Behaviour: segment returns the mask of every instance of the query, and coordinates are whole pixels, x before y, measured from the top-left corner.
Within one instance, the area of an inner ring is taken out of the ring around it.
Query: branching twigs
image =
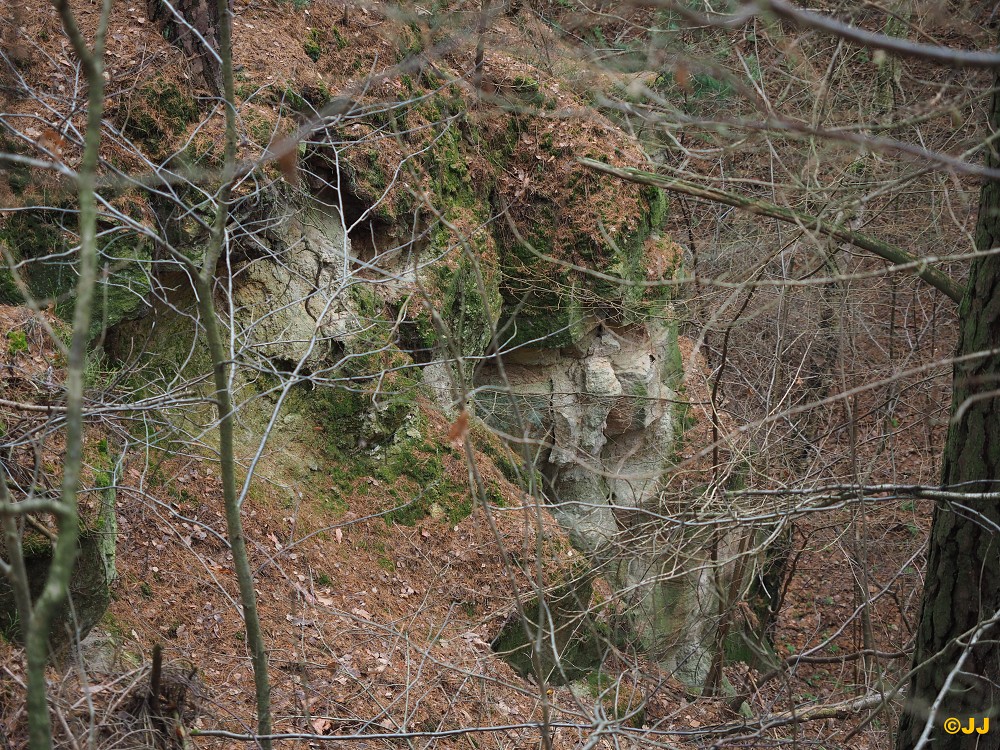
[[[58,517],[59,535],[53,546],[52,561],[43,589],[33,607],[30,621],[24,624],[28,676],[27,701],[30,747],[34,750],[48,750],[51,745],[51,730],[47,698],[45,667],[48,657],[50,627],[57,608],[66,598],[78,548],[79,526],[77,498],[83,461],[84,373],[88,356],[88,342],[97,266],[97,204],[95,191],[104,102],[104,43],[112,0],[104,0],[92,50],[87,44],[66,0],[58,0],[55,4],[65,31],[84,71],[88,88],[88,112],[83,154],[77,180],[80,245],[72,337],[67,365],[66,392],[66,450],[63,468],[61,504],[64,510]]]
[[[808,706],[764,716],[754,722],[736,723],[699,729],[642,729],[619,725],[608,731],[604,722],[587,723],[556,721],[548,725],[553,729],[573,729],[589,733],[603,730],[609,733],[653,740],[658,737],[698,737],[728,735],[754,730],[756,734],[765,730],[802,722],[844,717],[877,707],[886,701],[887,697],[877,692],[864,696],[830,704]],[[341,742],[371,740],[413,740],[422,738],[435,739],[494,733],[508,733],[520,730],[542,728],[541,722],[525,722],[516,724],[471,726],[452,729],[439,729],[431,731],[409,731],[356,734],[325,735],[305,732],[273,734],[265,737],[222,730],[191,730],[191,736],[223,738],[243,742],[259,742],[277,740],[306,740],[318,742]]]
[[[270,689],[267,653],[258,613],[254,585],[241,518],[236,472],[234,437],[235,420],[230,373],[231,358],[224,343],[218,312],[215,307],[214,290],[216,267],[228,247],[227,225],[230,217],[230,205],[236,160],[237,133],[232,52],[232,13],[227,0],[218,0],[220,56],[222,60],[222,74],[225,115],[225,153],[221,187],[217,198],[215,218],[210,242],[195,280],[197,297],[212,363],[219,430],[219,455],[228,536],[239,586],[244,622],[253,665],[259,733],[267,736],[271,730]],[[271,747],[270,740],[261,739],[262,747],[267,750]]]
[[[785,0],[757,0],[757,6],[799,26],[816,29],[865,47],[889,52],[903,56],[916,58],[955,68],[969,68],[993,70],[1000,70],[1000,53],[953,49],[938,45],[915,43],[901,37],[869,32],[815,12],[796,7]]]
[[[214,452],[217,447],[222,466],[223,492],[227,508],[227,521],[240,587],[244,615],[247,619],[248,644],[252,652],[257,683],[257,710],[260,724],[257,732],[251,732],[251,724],[245,724],[246,734],[203,731],[202,735],[247,742],[259,741],[267,745],[269,740],[263,738],[326,740],[341,742],[391,740],[393,742],[444,739],[477,733],[495,733],[494,739],[500,742],[508,741],[513,734],[540,731],[547,735],[549,730],[557,731],[562,729],[579,732],[588,742],[580,746],[593,747],[598,740],[614,739],[617,734],[626,736],[630,742],[634,737],[640,743],[659,744],[664,736],[706,736],[719,733],[738,734],[743,732],[756,732],[758,737],[766,729],[805,721],[845,716],[869,708],[879,702],[881,696],[866,696],[865,698],[819,706],[809,706],[797,710],[760,716],[755,722],[700,729],[699,731],[653,732],[627,727],[623,723],[628,720],[620,716],[597,715],[579,718],[578,723],[559,723],[559,713],[566,705],[554,698],[551,701],[552,720],[550,722],[547,684],[542,678],[537,685],[537,702],[535,712],[522,715],[520,718],[533,719],[538,715],[537,705],[542,705],[541,714],[545,721],[493,727],[493,719],[479,719],[462,724],[461,730],[447,729],[443,721],[434,726],[410,722],[417,714],[410,706],[420,704],[421,697],[414,698],[418,678],[408,675],[405,690],[393,700],[401,703],[382,707],[384,713],[365,718],[365,726],[378,730],[377,726],[371,726],[372,722],[377,724],[382,716],[392,720],[402,731],[390,731],[378,734],[365,734],[363,730],[355,735],[325,736],[323,734],[272,734],[268,714],[267,656],[262,640],[254,602],[252,571],[246,566],[246,544],[243,537],[238,505],[241,498],[246,497],[257,464],[257,458],[264,454],[265,436],[253,461],[240,468],[238,454],[233,448],[234,430],[238,430],[237,415],[247,402],[240,403],[240,395],[235,389],[241,385],[241,379],[245,375],[279,378],[280,386],[266,386],[269,392],[280,392],[284,396],[295,384],[311,385],[313,387],[342,387],[346,382],[353,390],[359,383],[349,378],[337,379],[334,366],[317,374],[314,370],[307,373],[304,370],[306,358],[318,342],[326,343],[336,338],[322,329],[329,303],[320,317],[315,317],[316,329],[309,343],[309,352],[298,360],[298,367],[291,368],[284,362],[266,362],[267,355],[253,350],[257,342],[251,341],[259,320],[247,325],[232,313],[238,306],[233,300],[233,290],[237,287],[242,267],[235,263],[228,265],[231,245],[240,243],[240,237],[251,237],[258,229],[245,225],[238,204],[241,195],[247,194],[239,185],[242,179],[247,178],[247,189],[260,190],[262,196],[266,190],[248,183],[258,178],[253,174],[254,167],[292,152],[304,138],[328,129],[327,138],[337,120],[355,117],[362,122],[367,110],[351,94],[334,101],[315,118],[305,123],[289,137],[273,140],[268,150],[260,157],[237,162],[231,149],[233,130],[231,60],[228,58],[229,28],[224,29],[221,58],[226,77],[224,107],[226,108],[226,172],[222,175],[221,184],[217,172],[204,169],[196,172],[195,167],[184,167],[192,171],[156,169],[152,176],[136,177],[136,180],[117,174],[109,166],[106,183],[97,183],[100,186],[106,184],[110,193],[138,183],[153,185],[156,190],[162,190],[161,198],[186,211],[196,212],[190,206],[182,206],[183,201],[172,189],[177,185],[187,183],[200,186],[197,189],[200,228],[207,234],[211,227],[211,242],[202,265],[182,254],[191,248],[164,248],[165,243],[150,229],[145,236],[158,243],[158,249],[170,251],[173,261],[163,261],[163,267],[183,267],[182,273],[198,272],[194,283],[200,310],[195,325],[203,326],[211,356],[214,381],[202,403],[212,400],[214,416],[201,419],[207,409],[199,413],[199,424],[187,435],[195,445],[211,432],[212,437],[200,444]],[[710,513],[699,516],[693,523],[687,522],[683,513],[670,514],[658,508],[644,516],[645,510],[634,512],[642,518],[643,529],[654,530],[654,533],[666,533],[685,523],[697,531],[713,526],[723,532],[758,518],[770,519],[790,517],[817,511],[828,511],[855,502],[859,494],[876,496],[880,503],[900,497],[960,501],[971,501],[973,499],[995,499],[1000,493],[981,492],[973,496],[962,493],[960,487],[942,489],[923,485],[895,484],[866,486],[833,484],[810,488],[802,485],[836,481],[813,474],[797,482],[795,488],[758,491],[755,488],[743,491],[720,491],[711,500],[721,504],[713,506]],[[636,181],[688,194],[775,219],[776,221],[796,224],[802,232],[826,234],[863,248],[864,250],[895,263],[916,267],[922,280],[954,299],[962,292],[955,281],[931,267],[935,262],[921,259],[915,245],[911,253],[862,235],[831,222],[701,185],[694,181],[677,180],[636,170],[630,175],[617,174]],[[748,320],[750,325],[762,315],[755,309],[764,306],[765,314],[774,285],[783,285],[785,291],[808,294],[808,285],[818,281],[812,274],[783,273],[779,279],[769,278],[766,269],[761,265],[761,278],[746,283],[752,290],[744,305],[750,313],[739,321]],[[109,399],[107,404],[94,404],[87,417],[109,415],[112,412],[136,412],[138,405],[145,403],[142,408],[149,409],[161,404],[165,409],[177,409],[187,402],[179,397],[177,382],[191,374],[162,376],[164,384],[170,381],[168,392],[158,400],[138,401],[134,397]],[[767,418],[743,425],[743,420],[736,420],[742,426],[733,432],[733,436],[745,435],[748,429],[756,429],[759,426],[771,431],[779,421],[791,421],[788,417],[843,398],[841,393],[821,402],[813,402],[804,406],[795,400],[795,392],[789,386],[789,393],[775,401],[768,400]],[[744,373],[743,362],[739,358],[742,330],[731,326],[724,341],[724,361],[732,356],[730,365],[724,365],[731,379],[756,376],[748,367]],[[46,429],[61,429],[71,416],[68,405],[47,407],[43,405],[23,404],[17,401],[0,401],[0,405],[12,410],[45,413],[58,411],[46,422]],[[25,512],[45,512],[55,508],[49,504],[52,501],[39,499],[30,506],[22,502],[0,506],[0,516],[12,523],[20,521]],[[376,274],[387,280],[398,271],[393,269],[384,269],[375,263],[347,257],[347,240],[345,243],[344,274],[350,275],[350,263],[355,262],[364,273]],[[358,280],[346,280],[336,289],[326,284],[322,290],[310,293],[302,299],[313,304],[316,301],[336,298]],[[552,639],[553,630],[545,626],[534,628],[529,623],[527,635],[536,645],[536,653]],[[687,558],[677,563],[672,573],[664,572],[664,577],[675,574],[685,563],[698,566],[700,571],[710,563],[691,551]],[[833,663],[860,657],[853,654],[840,658],[823,656],[795,657],[798,662]],[[534,582],[541,606],[545,608],[545,588],[542,586],[541,554],[537,555],[537,578]],[[457,368],[467,374],[474,359],[463,358],[462,352],[451,352],[448,362],[458,362]],[[470,470],[476,497],[485,500],[488,497],[474,466]],[[283,400],[278,399],[264,432],[269,433],[279,421]],[[712,405],[728,412],[729,405],[717,398],[723,391],[718,379],[712,392]],[[530,454],[531,447],[526,431],[524,435],[515,435],[513,442],[519,442],[530,465],[532,458]],[[723,273],[709,283],[717,283],[721,289],[728,278],[752,279],[753,273],[726,275]],[[497,4],[485,0],[477,29],[481,45],[486,24],[482,23],[487,10]],[[781,322],[782,330],[777,334],[783,343],[796,337],[794,323],[785,329],[786,322]],[[310,148],[329,148],[332,154],[340,148],[339,144],[332,144],[317,136],[314,144],[309,144]],[[715,420],[715,432],[708,450],[718,453],[720,439],[718,418]],[[424,215],[446,223],[445,216],[438,215],[441,206],[429,206]],[[634,281],[635,287],[653,287],[671,282],[651,278],[649,281]],[[392,705],[406,704],[406,713],[401,721],[389,712]],[[490,323],[493,350],[499,352],[503,349],[493,323]],[[362,228],[365,221],[374,210],[372,207],[364,207],[364,214],[354,222],[354,227]],[[467,74],[471,77],[482,74],[482,54],[477,55],[474,69]],[[619,282],[610,274],[598,274],[593,269],[580,269],[592,274],[592,278]],[[588,167],[616,174],[614,169],[598,162],[584,162]],[[605,471],[595,468],[595,476],[614,476],[617,479],[621,478],[622,471]],[[736,583],[742,579],[741,575],[733,576],[729,599],[736,600]],[[400,64],[385,75],[409,70],[412,60]],[[324,187],[340,191],[342,189],[339,178],[335,181],[330,178]],[[628,553],[628,540],[616,538],[614,544],[620,546],[623,555]],[[142,234],[137,226],[129,224],[122,216],[115,219],[130,230]],[[758,87],[762,96],[771,94],[767,81],[761,80]],[[504,568],[511,575],[519,564],[513,561],[504,560]],[[635,511],[623,505],[607,504],[610,511]],[[892,199],[895,195],[890,190],[900,191],[903,183],[893,183],[894,187],[886,189],[886,195]],[[457,389],[463,397],[470,395],[466,383],[460,382]],[[771,185],[779,184],[781,170],[771,172]],[[534,474],[528,471],[526,481],[530,495],[531,486],[536,481]],[[840,277],[852,281],[877,275],[846,275]],[[228,9],[220,10],[224,25],[231,23]],[[236,479],[242,480],[245,471],[246,481],[242,492],[238,493]],[[284,554],[293,544],[300,544],[310,535],[295,540],[281,550]],[[307,715],[321,715],[321,707],[305,709]],[[477,292],[485,298],[483,281],[477,278]],[[466,443],[466,459],[473,464],[472,448]],[[378,390],[382,388],[382,379],[390,369],[374,374],[379,378]],[[260,320],[265,319],[282,311],[271,308]],[[447,669],[460,672],[460,663],[446,664]],[[281,264],[282,260],[274,254],[265,261]],[[712,681],[720,679],[723,662],[718,660],[718,673]],[[340,524],[337,529],[361,522],[358,519]],[[217,446],[214,443],[214,430],[218,427],[220,439]],[[908,371],[902,370],[900,372],[893,371],[893,377],[905,377]],[[390,181],[395,184],[402,173],[398,169]],[[526,695],[532,692],[524,688],[523,682],[516,687]],[[755,544],[755,548],[746,551],[747,556],[760,553]],[[303,300],[283,304],[283,308],[291,308]],[[217,208],[213,227],[210,206]],[[281,659],[273,658],[272,665],[280,669]],[[777,360],[781,355],[781,346],[773,348]],[[386,104],[380,112],[383,114],[396,104]],[[816,125],[816,140],[825,136]],[[708,284],[703,287],[707,296],[714,290]],[[336,201],[327,204],[328,211],[337,208]],[[449,336],[452,351],[457,348],[456,341]],[[386,76],[372,76],[370,80],[382,81]],[[407,732],[411,726],[427,731]],[[765,478],[769,483],[763,486],[773,487],[772,477]],[[339,175],[342,167],[340,163],[333,165]],[[779,128],[764,129],[768,136]],[[416,264],[418,271],[424,268],[419,258]],[[470,673],[461,673],[463,678],[474,679]],[[339,207],[342,220],[344,211],[343,200]],[[282,729],[298,728],[297,725],[287,724]],[[272,215],[267,218],[275,226],[278,224]],[[780,383],[775,387],[778,392],[786,386]],[[184,519],[173,511],[171,518]],[[744,63],[748,77],[754,75]],[[654,117],[647,112],[640,113],[638,116]],[[720,227],[726,219],[722,216],[717,223]],[[636,116],[636,110],[629,111],[628,116]],[[721,554],[712,562],[719,562],[724,555]],[[296,343],[303,343],[296,332]],[[835,274],[841,274],[841,269],[833,268]],[[764,61],[766,56],[758,56],[757,61]],[[403,319],[403,314],[398,315],[397,324]],[[418,243],[411,239],[411,245],[419,247]],[[142,419],[148,419],[148,413],[141,414]],[[728,624],[719,629],[724,634]],[[267,340],[274,344],[275,335]],[[190,356],[181,369],[186,369]],[[808,182],[811,191],[815,182]],[[359,713],[365,709],[351,708]],[[824,86],[834,84],[824,80]],[[248,714],[253,709],[242,708]],[[826,215],[818,209],[814,213]],[[498,542],[501,542],[500,534],[496,534]],[[272,139],[278,130],[272,130]],[[632,593],[630,590],[623,593],[622,596]],[[456,114],[455,123],[461,122]],[[875,373],[872,379],[877,379],[879,374]],[[266,244],[266,241],[259,240],[259,244]],[[194,449],[190,452],[195,455],[198,451]],[[724,175],[728,184],[728,172]],[[476,229],[488,231],[488,227]],[[460,375],[458,379],[462,381],[466,379]],[[541,515],[541,507],[535,509]],[[720,248],[712,247],[714,253]],[[880,268],[877,273],[886,273]],[[184,306],[177,302],[178,309]],[[158,392],[166,389],[157,387]],[[28,164],[28,166],[39,166],[38,164]],[[781,260],[787,260],[782,253]],[[204,373],[198,374],[204,380]],[[727,510],[720,510],[722,504]],[[208,213],[207,221],[203,217]],[[303,653],[302,660],[307,661]],[[798,237],[800,232],[793,232]]]
[[[5,399],[0,399],[0,406],[21,411],[49,414],[58,413],[66,413],[67,407],[59,405],[32,404],[12,401]]]
[[[735,207],[753,213],[796,225],[804,229],[818,232],[868,251],[885,260],[895,264],[917,264],[917,277],[958,303],[965,291],[951,278],[939,270],[922,263],[919,258],[902,249],[839,225],[762,200],[748,198],[714,188],[704,187],[688,181],[664,176],[638,169],[612,166],[592,159],[584,158],[579,161],[589,168],[627,180],[693,196]]]
[[[747,738],[756,736],[763,731],[789,725],[796,725],[803,722],[847,717],[867,710],[876,708],[886,702],[887,696],[880,693],[871,694],[830,704],[809,706],[768,715],[755,723],[716,728],[714,733],[729,735],[752,729],[754,733]],[[714,744],[713,749],[732,745]]]
[[[801,664],[839,664],[869,657],[876,657],[882,659],[897,659],[909,657],[912,652],[906,651],[884,652],[872,649],[865,649],[849,654],[825,656],[804,656],[800,654],[794,654],[783,659],[780,667],[774,669],[757,679],[755,683],[758,688],[768,682],[786,673],[789,667],[795,667]]]

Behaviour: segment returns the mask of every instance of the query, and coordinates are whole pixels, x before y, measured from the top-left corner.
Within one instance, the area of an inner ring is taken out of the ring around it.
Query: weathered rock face
[[[680,358],[674,326],[658,317],[624,326],[619,318],[581,312],[570,330],[553,318],[559,334],[546,338],[544,316],[530,315],[521,322],[535,337],[532,343],[516,346],[476,371],[476,414],[509,435],[528,437],[533,443],[533,464],[545,479],[544,492],[553,512],[575,544],[611,584],[625,606],[628,633],[635,643],[694,685],[702,682],[710,666],[718,604],[715,573],[703,566],[688,566],[680,553],[698,540],[661,522],[660,492],[678,436],[675,388],[679,386]],[[316,203],[292,212],[272,230],[269,252],[240,265],[233,276],[238,328],[263,359],[303,362],[306,370],[331,368],[365,326],[357,300],[344,280],[351,280],[357,291],[356,258],[337,211]],[[452,324],[468,311],[471,284],[464,284],[462,304],[449,303],[450,285],[462,270],[443,271],[434,266],[423,272],[429,287],[444,283],[444,311]],[[446,363],[427,364],[425,379],[446,409],[463,400]],[[402,276],[381,286],[382,298],[402,299],[411,290]],[[471,355],[480,354],[485,342],[477,340]]]
[[[502,362],[483,368],[477,382],[476,413],[507,434],[528,438],[533,443],[534,463],[546,478],[545,490],[554,515],[568,531],[576,547],[586,553],[624,599],[630,633],[645,648],[693,684],[702,682],[711,663],[710,640],[717,606],[711,573],[686,571],[677,556],[685,540],[675,539],[658,519],[659,491],[678,437],[675,406],[679,353],[671,326],[654,322],[615,329],[589,318],[583,334],[572,344],[556,349],[519,348],[503,356]]]
[[[667,327],[639,326],[617,331],[591,320],[590,330],[573,345],[559,349],[518,349],[503,357],[503,364],[481,369],[477,410],[482,417],[512,435],[525,435],[537,441],[536,465],[547,478],[555,515],[569,528],[576,545],[587,554],[598,555],[615,542],[619,527],[615,512],[644,506],[654,499],[665,460],[672,448],[675,431],[672,404],[677,399],[670,385],[673,340]]]
[[[245,262],[235,269],[233,295],[238,328],[251,348],[263,358],[291,363],[303,361],[307,371],[330,363],[331,345],[358,330],[360,324],[349,308],[345,282],[349,275],[350,265],[355,259],[343,223],[337,210],[315,201],[291,211],[270,231],[268,253]]]

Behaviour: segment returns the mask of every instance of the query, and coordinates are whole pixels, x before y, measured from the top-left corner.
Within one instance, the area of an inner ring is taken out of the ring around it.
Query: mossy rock
[[[442,300],[439,313],[448,335],[463,355],[473,357],[483,354],[492,339],[493,331],[497,325],[502,304],[499,288],[499,273],[495,263],[490,263],[487,255],[473,260],[463,255],[454,268],[442,261],[432,268],[437,278],[438,293]]]
[[[115,580],[115,551],[117,532],[117,523],[115,513],[115,494],[110,484],[102,492],[101,510],[91,527],[82,527],[78,544],[78,556],[74,566],[69,589],[69,601],[62,604],[54,615],[50,638],[50,647],[54,653],[63,653],[70,644],[84,637],[101,620],[111,601],[110,585]],[[32,599],[36,600],[44,585],[52,561],[52,548],[50,542],[39,534],[29,531],[22,542]],[[19,619],[12,589],[6,579],[0,579],[0,633],[8,640],[20,642],[22,637]]]
[[[311,394],[309,408],[313,418],[322,428],[327,441],[325,448],[328,455],[336,459],[344,458],[354,453],[360,445],[365,445],[370,441],[375,445],[393,435],[399,424],[389,424],[397,419],[401,422],[406,413],[398,416],[395,409],[388,414],[380,429],[366,430],[366,415],[373,404],[361,389],[346,387],[322,387]]]
[[[92,316],[91,337],[95,337],[103,330],[114,326],[125,320],[134,319],[147,309],[147,296],[151,289],[149,277],[151,256],[149,245],[144,242],[132,243],[107,243],[101,249],[101,262],[108,270],[107,275],[100,278]]]
[[[428,256],[437,257],[437,295],[431,300],[458,339],[463,355],[484,354],[490,330],[499,322],[504,345],[515,346],[532,341],[537,346],[557,348],[575,343],[586,333],[588,318],[603,319],[618,327],[641,322],[669,296],[670,286],[649,288],[648,243],[664,222],[668,208],[665,193],[657,188],[633,185],[597,174],[571,161],[569,145],[589,144],[588,156],[599,159],[638,160],[642,152],[624,135],[595,140],[592,132],[578,126],[557,146],[545,119],[523,112],[506,115],[501,122],[461,113],[472,109],[460,89],[443,88],[414,104],[401,103],[399,111],[372,114],[364,132],[340,134],[349,145],[337,166],[347,174],[354,195],[371,203],[389,193],[376,209],[380,220],[396,221],[419,209],[412,196],[419,189],[433,195],[433,205],[443,220],[431,232]],[[428,126],[419,131],[424,149],[419,157],[398,165],[371,144],[370,132],[404,132],[395,119],[409,117]],[[521,102],[544,103],[543,84],[526,73],[515,76],[507,92]],[[481,267],[483,283],[473,290],[468,267],[474,262]],[[425,326],[425,347],[442,332]],[[412,188],[389,187],[392,180]],[[560,161],[551,166],[542,153]]]
[[[61,212],[39,210],[13,213],[0,226],[0,240],[6,245],[15,261],[24,263],[19,271],[32,297],[38,300],[55,300],[55,312],[64,320],[71,321],[77,277],[71,259],[63,257],[70,250],[65,235],[74,227],[63,227],[60,222],[65,218]],[[144,300],[150,288],[146,265],[150,259],[149,245],[129,234],[101,243],[99,264],[108,269],[108,273],[99,277],[92,317],[91,338],[95,338],[101,331],[137,314],[144,305]],[[7,268],[0,272],[0,303],[18,305],[25,301]]]
[[[350,495],[362,488],[366,491],[368,479],[375,479],[386,487],[387,500],[382,512],[385,523],[411,526],[428,517],[442,517],[452,526],[472,514],[473,502],[468,487],[451,479],[447,473],[441,448],[424,441],[418,413],[409,413],[395,432],[382,437],[386,442],[370,447],[370,442],[358,436],[364,433],[365,411],[364,402],[342,395],[324,401],[331,408],[328,417],[328,464],[323,468],[344,494]],[[332,425],[340,425],[339,432],[331,433]],[[340,409],[340,417],[333,416]]]
[[[65,216],[60,212],[39,210],[15,212],[7,217],[0,226],[0,242],[4,243],[10,252],[15,263],[21,262],[20,274],[32,296],[38,299],[60,299],[75,285],[75,277],[69,260],[56,258],[67,249],[63,228],[60,223]],[[16,305],[23,303],[24,299],[14,282],[9,270],[5,268],[0,275],[0,303]]]
[[[662,287],[651,293],[647,291],[646,241],[663,223],[666,213],[666,200],[662,191],[652,188],[640,192],[637,199],[639,218],[635,225],[621,227],[614,233],[577,232],[571,251],[555,245],[553,239],[559,225],[575,208],[543,203],[533,206],[524,221],[530,228],[520,232],[520,240],[507,230],[499,229],[498,244],[508,248],[502,261],[504,275],[501,287],[504,305],[502,325],[506,335],[502,338],[513,346],[531,342],[534,347],[557,348],[576,343],[587,331],[587,317],[599,317],[618,327],[643,321],[655,304],[662,306],[664,294],[669,296],[669,287]],[[608,214],[602,224],[615,225],[613,205],[600,209]],[[567,260],[583,269],[597,271],[598,276],[559,262],[568,255]]]
[[[589,605],[592,595],[592,582],[589,575],[584,574],[556,588],[545,597],[545,608],[537,598],[527,603],[524,608],[525,622],[513,614],[491,644],[491,649],[523,676],[531,674],[552,684],[563,685],[585,677],[601,666],[607,636],[606,627],[599,626],[591,615]],[[534,649],[539,628],[543,631],[541,651],[536,655],[543,674],[536,674]]]

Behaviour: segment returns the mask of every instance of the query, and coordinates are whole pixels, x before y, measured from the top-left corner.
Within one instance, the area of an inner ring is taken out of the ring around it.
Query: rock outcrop
[[[622,598],[631,637],[693,684],[703,681],[711,661],[711,634],[718,608],[710,574],[685,570],[679,553],[684,544],[661,518],[660,491],[679,437],[678,415],[679,355],[674,327],[667,323],[649,322],[616,329],[591,317],[580,329],[584,332],[570,344],[557,348],[518,348],[503,355],[502,361],[481,369],[476,384],[476,412],[499,430],[529,444],[534,464],[545,477],[545,493],[554,515],[568,531],[576,547],[590,557]]]
[[[622,614],[620,625],[632,641],[697,684],[707,671],[718,601],[707,566],[689,563],[690,532],[670,521],[660,496],[678,441],[679,354],[671,305],[679,249],[660,235],[668,207],[663,191],[598,175],[577,161],[583,155],[625,168],[647,163],[641,145],[593,109],[584,118],[555,115],[589,105],[520,60],[495,55],[486,73],[501,82],[499,108],[488,111],[445,57],[436,73],[381,83],[357,99],[358,112],[312,133],[297,154],[297,170],[264,161],[269,186],[234,199],[230,254],[217,270],[219,308],[233,341],[234,389],[241,391],[240,426],[253,450],[264,426],[305,423],[287,409],[336,412],[335,447],[342,457],[384,458],[418,429],[414,425],[419,378],[446,412],[468,407],[519,446],[527,441],[526,467],[544,477],[540,492],[592,568],[610,583]],[[143,321],[124,320],[107,338],[107,349],[122,360],[138,351],[137,366],[154,364],[164,381],[206,382],[207,354],[198,334],[191,291],[171,277]],[[314,83],[249,99],[241,107],[271,139],[289,106],[322,108],[327,100]],[[149,207],[176,246],[194,255],[207,238],[205,225],[169,202]],[[291,370],[312,380],[289,396],[280,423],[271,421],[274,394]],[[186,423],[179,432],[198,435],[211,418],[208,408],[188,407],[167,419]],[[175,121],[178,137],[198,110],[193,99]]]
[[[233,298],[236,326],[248,349],[264,359],[279,361],[294,366],[301,362],[307,372],[335,363],[334,342],[341,342],[360,329],[361,323],[352,311],[347,291],[355,258],[342,219],[335,207],[307,198],[298,205],[288,205],[272,222],[266,237],[266,253],[251,247],[250,258],[234,268]]]

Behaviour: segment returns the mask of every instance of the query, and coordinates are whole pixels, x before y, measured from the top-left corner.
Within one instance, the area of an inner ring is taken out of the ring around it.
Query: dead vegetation
[[[321,473],[271,477],[247,504],[247,530],[274,671],[275,731],[355,738],[359,746],[375,746],[363,736],[406,735],[411,743],[513,748],[537,744],[537,722],[550,711],[555,747],[578,747],[601,712],[620,720],[622,744],[760,746],[788,741],[788,712],[799,711],[794,740],[862,748],[888,747],[895,712],[863,701],[908,669],[930,506],[899,497],[807,516],[790,523],[788,564],[778,580],[772,633],[778,667],[726,664],[730,696],[698,698],[635,654],[612,653],[592,695],[559,686],[542,695],[488,649],[519,598],[527,600],[574,565],[570,546],[551,520],[480,450],[476,462],[496,500],[456,523],[436,511],[411,526],[385,522],[384,513],[422,490],[413,480],[352,479],[348,486]],[[625,75],[609,66],[577,65],[579,48],[566,39],[593,28],[593,12],[542,3],[496,20],[483,73],[484,105],[459,74],[474,62],[465,24],[432,29],[430,22],[402,23],[387,6],[235,4],[241,160],[265,159],[270,147],[341,95],[353,99],[352,115],[335,126],[356,197],[383,203],[385,221],[399,220],[451,190],[455,245],[483,220],[460,204],[468,185],[490,185],[520,230],[534,226],[545,206],[579,208],[552,235],[545,260],[589,267],[585,238],[611,236],[639,222],[637,187],[585,174],[573,159],[596,154],[619,166],[647,167],[650,159],[622,130],[659,129],[623,108]],[[935,484],[945,425],[954,313],[924,288],[838,246],[677,197],[666,229],[687,251],[684,343],[690,423],[668,490],[684,498],[707,487],[769,489],[843,482]],[[126,460],[119,495],[118,581],[102,628],[114,636],[107,672],[86,675],[72,662],[53,700],[63,723],[60,743],[71,748],[80,721],[109,726],[100,746],[234,747],[234,738],[189,737],[191,729],[249,733],[253,706],[250,670],[224,534],[219,482],[204,458],[140,455]],[[789,68],[802,84],[781,101],[803,115],[813,108],[816,85],[823,80],[837,93],[821,124],[827,132],[853,127],[884,72],[853,50],[838,60],[817,41],[805,53],[760,43],[761,28],[704,65],[674,59],[668,84],[632,70],[636,88],[696,101],[675,149],[650,136],[655,157],[713,182],[721,169],[727,180],[833,217],[848,213],[870,233],[931,256],[966,242],[975,209],[971,179],[931,174],[832,139],[799,159],[801,139],[750,132],[735,146],[698,118],[736,120],[785,96],[759,84],[767,99],[720,98],[709,83],[753,55],[758,72]],[[109,137],[102,157],[124,173],[143,174],[189,138],[206,174],[218,165],[223,129],[188,61],[127,5],[117,4],[109,34]],[[2,24],[21,75],[44,81],[45,104],[1,94],[5,115],[25,136],[10,149],[73,166],[78,160],[83,111],[58,120],[74,76],[54,13],[43,5]],[[60,355],[46,341],[40,320],[58,326],[52,314],[3,307],[2,417],[6,436],[43,431],[59,413]],[[929,149],[956,150],[975,137],[977,79],[957,84],[905,65],[889,89],[902,100],[893,117],[927,122],[914,133]],[[20,659],[16,645],[0,644],[0,716],[9,749],[21,748]],[[12,169],[0,181],[0,207],[26,206],[66,189],[58,173],[32,170],[21,185]],[[598,27],[616,50],[645,37],[650,11],[614,17]],[[25,445],[4,458],[15,473],[46,465],[50,484],[58,474],[59,435],[34,456]],[[676,271],[683,250],[668,239],[644,247],[650,281]],[[542,581],[529,581],[505,556],[531,558],[540,532],[549,556]],[[465,487],[469,470],[460,451],[443,449],[441,461],[450,482]],[[448,446],[449,421],[425,407],[429,444]],[[146,656],[159,651],[187,666],[160,670],[159,691]],[[369,84],[371,73],[416,50],[406,70]],[[972,47],[977,36],[958,27],[937,37],[957,47]],[[119,198],[139,224],[152,220],[132,194]],[[293,447],[315,459],[323,426]],[[306,141],[298,166],[311,170],[323,148]],[[612,101],[599,115],[582,96],[597,89]],[[273,183],[289,175],[280,164],[266,163],[260,173]],[[79,2],[80,25],[91,31],[96,11]],[[500,104],[518,123],[514,130],[489,107]],[[928,193],[940,197],[927,233]],[[508,151],[503,165],[489,161],[499,143]],[[527,63],[543,45],[549,64]],[[948,107],[933,102],[937,91],[949,91]],[[460,6],[453,17],[466,20],[476,9]],[[960,277],[964,260],[945,264]],[[314,746],[304,738],[284,746]]]

